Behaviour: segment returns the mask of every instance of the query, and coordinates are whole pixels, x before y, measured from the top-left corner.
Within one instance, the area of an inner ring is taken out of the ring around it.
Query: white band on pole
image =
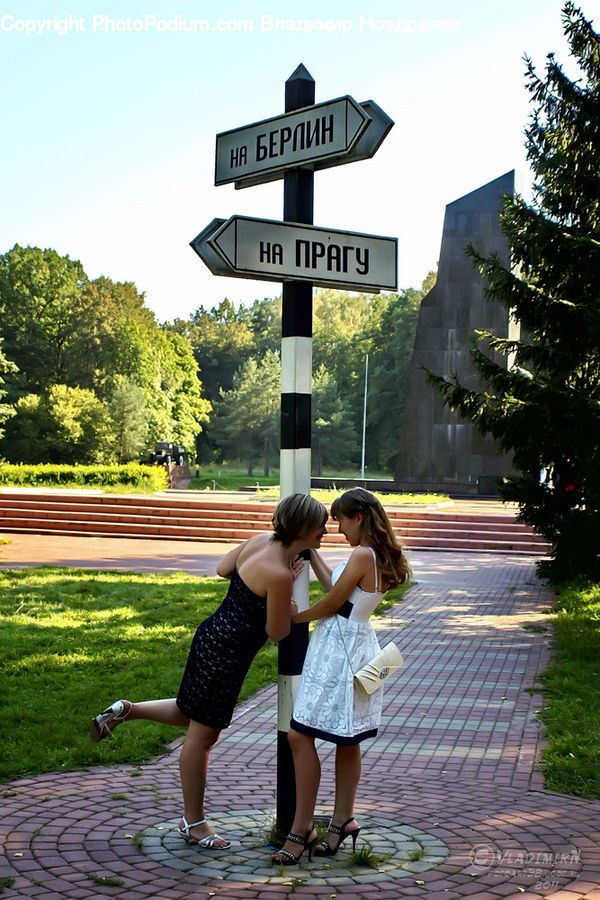
[[[289,336],[282,339],[281,345],[282,349],[281,360],[282,367],[281,378],[281,387],[282,393],[298,393],[311,394],[312,356],[312,337]]]

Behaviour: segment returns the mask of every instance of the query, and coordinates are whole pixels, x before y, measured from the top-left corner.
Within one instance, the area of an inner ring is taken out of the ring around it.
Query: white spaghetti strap
[[[375,592],[379,592],[380,588],[379,583],[379,575],[377,565],[377,559],[376,554],[373,548],[369,547],[373,556],[374,567],[375,583]]]

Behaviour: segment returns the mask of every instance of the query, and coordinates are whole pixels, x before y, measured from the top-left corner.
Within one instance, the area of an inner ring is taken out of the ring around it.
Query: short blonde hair
[[[324,526],[328,518],[328,513],[326,507],[308,494],[300,493],[293,493],[280,500],[273,513],[272,521],[275,533],[273,539],[287,546],[297,539],[320,526]]]

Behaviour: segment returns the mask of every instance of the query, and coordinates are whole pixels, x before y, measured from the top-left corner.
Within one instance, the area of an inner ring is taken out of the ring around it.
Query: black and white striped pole
[[[311,391],[312,369],[312,284],[308,282],[284,282],[282,294],[281,395],[280,486],[281,498],[295,492],[309,493],[311,470]],[[308,643],[308,623],[293,626],[291,635],[279,643],[278,658],[277,817],[277,827],[283,834],[289,831],[294,815],[296,798],[293,761],[287,738],[295,689],[300,677]],[[298,168],[284,175],[284,221],[313,225],[314,191],[314,171]],[[301,63],[285,84],[285,113],[315,104],[315,82]],[[294,583],[294,597],[300,610],[308,608],[309,571],[307,566]]]
[[[313,227],[314,170],[373,157],[394,123],[372,100],[359,104],[349,96],[315,105],[315,82],[301,63],[285,85],[285,114],[216,135],[215,185],[235,183],[236,188],[248,187],[284,177],[284,222],[235,215],[227,219],[213,219],[190,244],[214,275],[283,282],[280,476],[282,498],[294,492],[310,493],[311,449],[312,308],[312,285],[370,291],[397,290],[397,239]],[[277,826],[286,833],[295,811],[294,767],[287,740],[295,687],[300,678],[308,641],[308,625],[297,625],[279,647]],[[294,582],[294,596],[301,611],[308,607],[308,569]]]

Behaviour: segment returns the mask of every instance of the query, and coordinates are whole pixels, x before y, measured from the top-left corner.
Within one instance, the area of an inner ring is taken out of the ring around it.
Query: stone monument
[[[440,375],[457,374],[462,385],[476,389],[485,387],[474,370],[470,359],[471,337],[476,329],[486,329],[502,337],[518,335],[518,327],[509,322],[509,313],[504,305],[487,299],[484,292],[485,284],[464,249],[469,242],[485,257],[494,251],[506,265],[510,261],[507,240],[500,230],[499,215],[502,193],[513,194],[515,190],[515,172],[511,171],[447,205],[445,215],[436,285],[424,299],[420,308],[395,475],[396,481],[431,485],[438,482],[446,492],[495,493],[494,479],[511,471],[511,456],[500,451],[492,437],[481,435],[474,426],[443,405],[438,394],[426,381],[421,365]],[[506,366],[506,357],[491,353],[495,361]]]

